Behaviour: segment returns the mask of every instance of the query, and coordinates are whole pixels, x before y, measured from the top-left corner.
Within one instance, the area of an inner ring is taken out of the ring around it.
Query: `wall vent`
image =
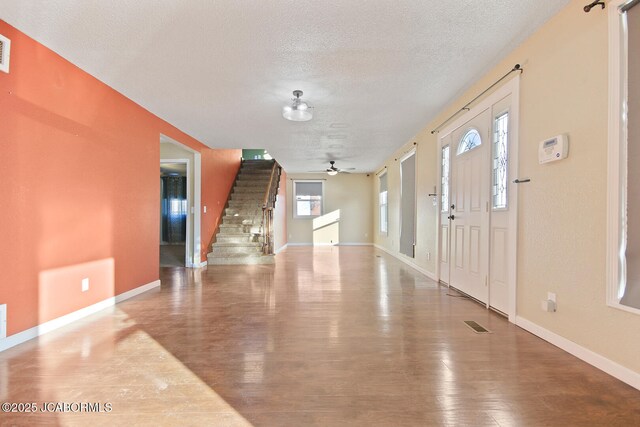
[[[6,36],[0,35],[0,71],[7,73],[9,73],[10,50],[10,46],[11,42]]]

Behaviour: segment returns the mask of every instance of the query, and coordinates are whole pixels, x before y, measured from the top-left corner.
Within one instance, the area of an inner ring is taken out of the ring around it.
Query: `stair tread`
[[[212,244],[217,247],[253,247],[262,246],[262,243],[258,242],[216,242]]]
[[[212,252],[207,255],[209,256],[219,258],[231,258],[256,257],[263,256],[262,252],[248,253],[249,254],[241,253],[231,253],[217,254]]]

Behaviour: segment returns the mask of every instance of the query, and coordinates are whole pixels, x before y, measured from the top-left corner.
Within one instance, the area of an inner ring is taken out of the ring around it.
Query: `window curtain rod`
[[[633,0],[628,3],[621,6],[620,7],[619,9],[621,13],[625,13],[626,12],[632,8],[640,3],[640,0]]]
[[[413,146],[406,150],[396,158],[395,157],[394,161],[398,161],[399,158],[401,158],[412,151],[416,150],[417,146],[417,142],[414,141],[412,144]],[[408,157],[410,157],[409,155]]]
[[[510,75],[511,73],[516,72],[522,72],[524,71],[520,64],[516,64],[513,68],[503,76],[482,92],[470,101],[439,125],[435,129],[431,131],[431,134],[437,134],[441,128],[448,123],[460,113],[464,111],[468,111],[470,110],[469,106],[488,92]]]

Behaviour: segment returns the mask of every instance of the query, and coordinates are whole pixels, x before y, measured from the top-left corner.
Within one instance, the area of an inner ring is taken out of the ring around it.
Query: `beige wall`
[[[519,203],[517,301],[517,315],[634,371],[640,372],[640,316],[608,307],[605,300],[606,189],[608,77],[607,12],[596,8],[587,14],[582,11],[585,2],[575,0],[477,82],[385,163],[389,172],[389,236],[375,235],[375,243],[393,252],[398,253],[398,223],[399,165],[394,159],[416,141],[418,153],[418,240],[416,264],[431,272],[435,272],[435,259],[426,260],[426,252],[436,253],[436,211],[428,196],[437,180],[437,140],[429,133],[433,128],[500,77],[517,62],[524,67],[520,91],[519,176],[531,178],[531,183],[519,186]],[[537,146],[539,141],[561,133],[568,133],[570,141],[569,158],[555,164],[538,165]],[[539,305],[549,291],[557,293],[557,313],[543,312]],[[373,194],[377,194],[378,179],[373,182]],[[379,228],[375,209],[375,230]]]
[[[374,219],[374,243],[415,264],[433,274],[435,270],[435,251],[437,238],[436,231],[437,207],[433,206],[432,198],[427,195],[434,192],[434,187],[437,183],[437,151],[434,144],[428,144],[424,135],[420,135],[407,143],[382,165],[373,183]],[[417,206],[415,260],[399,253],[400,225],[400,158],[410,150],[416,148],[416,205]],[[388,233],[384,234],[379,232],[379,209],[378,204],[379,182],[378,176],[383,173],[382,168],[386,166],[388,186]]]
[[[373,231],[372,198],[371,188],[373,180],[373,175],[359,174],[339,174],[335,176],[329,176],[325,174],[289,174],[287,181],[287,227],[289,244],[307,244],[311,243],[322,244],[371,244]],[[324,179],[324,217],[313,220],[309,219],[298,219],[293,217],[293,190],[292,181],[298,179]]]

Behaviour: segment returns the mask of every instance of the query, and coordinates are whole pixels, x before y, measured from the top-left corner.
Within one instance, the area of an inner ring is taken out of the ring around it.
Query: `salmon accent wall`
[[[207,261],[207,253],[211,251],[211,242],[222,219],[225,206],[240,166],[241,150],[206,150],[202,153],[201,160],[202,180],[201,205],[207,207],[207,213],[202,212],[201,240],[201,261]]]
[[[5,22],[0,20],[0,33],[11,39],[11,74],[0,73],[0,109],[2,116],[0,131],[0,151],[2,179],[0,186],[0,225],[2,232],[0,243],[0,304],[7,304],[7,335],[12,335],[64,314],[155,281],[159,278],[159,137],[163,134],[202,153],[202,166],[213,179],[202,179],[202,195],[209,209],[203,219],[203,241],[209,241],[204,231],[211,226],[204,218],[220,216],[217,200],[227,200],[228,188],[211,188],[233,179],[240,164],[241,150],[212,150],[149,112]],[[90,278],[90,292],[81,292],[81,278]]]

